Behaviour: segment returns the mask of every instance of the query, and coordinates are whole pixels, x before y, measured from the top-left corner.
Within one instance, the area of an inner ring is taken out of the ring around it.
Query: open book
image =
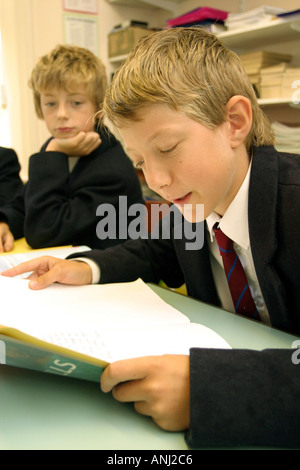
[[[189,354],[189,347],[206,347],[229,348],[228,344],[218,335],[208,328],[199,324],[191,323],[187,317],[165,302],[147,285],[142,280],[126,283],[80,286],[70,286],[55,284],[43,290],[33,291],[29,289],[27,280],[18,278],[8,278],[0,275],[1,306],[0,321],[0,363],[4,364],[93,381],[99,381],[102,370],[109,363],[116,360],[141,356],[166,354]]]

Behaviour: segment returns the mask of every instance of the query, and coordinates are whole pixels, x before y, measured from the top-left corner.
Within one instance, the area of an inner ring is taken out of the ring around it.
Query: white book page
[[[46,333],[41,339],[45,341],[50,342],[107,362],[137,357],[167,354],[180,354],[189,355],[189,351],[191,347],[202,348],[209,348],[230,349],[229,344],[220,336],[210,329],[200,324],[192,323],[161,325],[154,327],[141,328],[123,329],[118,328],[87,331],[84,332],[71,330],[67,334],[63,332]]]
[[[0,311],[0,324],[17,328],[25,332],[36,336],[47,331],[74,331],[95,330],[113,328],[127,328],[190,322],[188,318],[180,312],[165,302],[140,279],[133,282],[112,284],[77,286],[71,286],[55,284],[44,289],[36,291],[29,289],[27,280],[0,276],[1,304],[8,306]]]
[[[56,284],[40,291],[30,291],[27,280],[0,276],[1,300],[6,307],[0,311],[0,324],[18,329],[39,339],[108,361],[120,358],[169,353],[188,354],[189,347],[229,347],[222,338],[211,330],[201,325],[191,324],[187,317],[164,301],[141,280],[127,283],[81,286],[67,286]]]

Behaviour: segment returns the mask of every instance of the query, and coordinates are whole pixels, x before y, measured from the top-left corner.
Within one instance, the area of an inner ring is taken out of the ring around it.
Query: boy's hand
[[[181,355],[164,355],[162,356],[152,356],[118,361],[109,365],[105,370],[101,376],[101,385],[102,391],[107,392],[112,391],[114,398],[121,402],[133,402],[137,412],[144,415],[151,416],[158,426],[166,430],[173,431],[183,431],[189,427],[190,400],[189,365],[189,356]]]
[[[48,256],[44,256],[20,264],[1,273],[2,275],[10,277],[26,273],[32,273],[27,277],[30,279],[29,286],[31,289],[38,290],[46,287],[55,282],[63,284],[74,285],[84,285],[92,283],[92,273],[91,269],[87,263],[79,261],[63,260]]]
[[[7,252],[12,250],[13,249],[14,241],[14,237],[9,228],[8,224],[4,222],[0,222],[0,252]]]
[[[84,156],[88,155],[93,151],[100,145],[101,141],[99,134],[95,132],[88,132],[80,131],[77,135],[67,138],[63,139],[55,138],[51,139],[47,146],[46,151],[55,151],[63,153],[69,156]]]

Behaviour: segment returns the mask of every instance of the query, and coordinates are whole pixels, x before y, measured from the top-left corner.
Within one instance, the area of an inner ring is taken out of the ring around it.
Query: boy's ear
[[[228,120],[230,127],[230,139],[232,148],[236,148],[245,141],[251,129],[252,123],[252,108],[251,103],[249,99],[241,95],[235,95],[228,101],[226,105],[226,109]]]

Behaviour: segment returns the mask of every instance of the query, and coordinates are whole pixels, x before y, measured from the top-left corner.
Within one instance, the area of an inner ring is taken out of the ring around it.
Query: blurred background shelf
[[[124,5],[132,7],[151,8],[158,8],[168,10],[176,14],[178,5],[186,0],[107,0],[108,2],[109,3],[119,5]]]
[[[300,39],[300,16],[295,18],[286,20],[276,19],[269,23],[261,24],[243,29],[228,30],[218,34],[218,37],[229,47],[236,50],[246,50],[258,48],[262,49],[264,46],[271,45],[275,43],[281,43]]]

